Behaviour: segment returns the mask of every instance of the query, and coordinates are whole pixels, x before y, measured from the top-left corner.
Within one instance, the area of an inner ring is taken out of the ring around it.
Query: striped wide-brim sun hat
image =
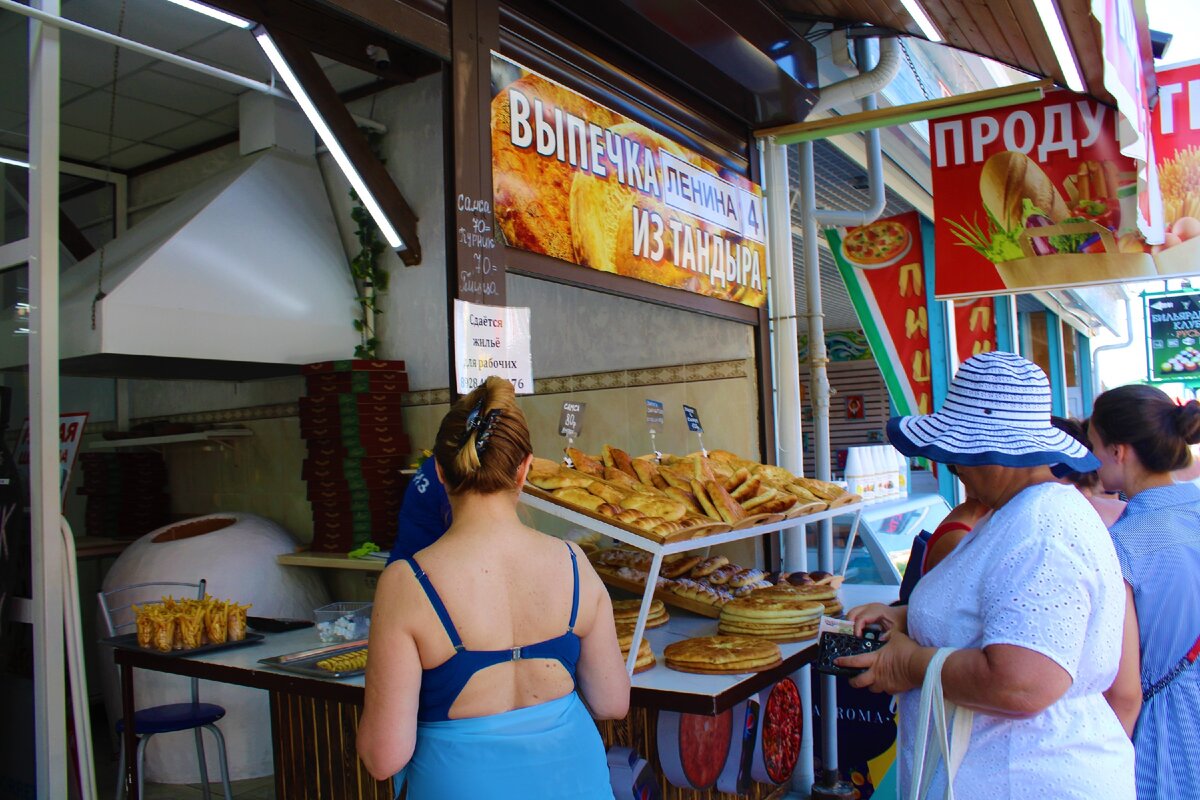
[[[888,424],[888,436],[893,445],[906,456],[919,456],[943,463],[967,466],[994,465],[1012,467],[1026,467],[1063,464],[1080,473],[1099,469],[1100,463],[1083,444],[1051,424],[1051,393],[1047,377],[1037,365],[1015,354],[1003,352],[989,352],[977,355],[964,362],[953,379],[942,408],[933,414],[892,418]]]

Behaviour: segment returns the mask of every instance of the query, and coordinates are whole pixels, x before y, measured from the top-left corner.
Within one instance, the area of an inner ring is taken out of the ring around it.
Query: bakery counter
[[[655,667],[632,676],[631,705],[649,709],[677,711],[715,716],[792,673],[813,660],[816,652],[816,639],[779,645],[782,657],[781,663],[761,672],[734,674],[696,674],[676,671],[664,666],[663,649],[671,643],[692,637],[716,635],[718,621],[669,606],[670,619],[666,625],[644,631],[657,660]],[[845,609],[871,602],[890,603],[897,598],[898,587],[886,586],[843,584],[839,591]]]
[[[363,704],[363,677],[336,680],[289,674],[262,664],[258,660],[322,646],[313,627],[284,633],[266,634],[263,641],[250,645],[189,656],[166,655],[147,650],[116,648],[113,657],[121,667],[123,715],[128,720],[136,707],[136,669],[150,670],[261,689],[269,692],[274,761],[275,797],[297,800],[393,800],[391,781],[375,781],[356,758],[356,731]],[[125,748],[127,785],[131,790],[129,797],[137,799],[135,744],[129,731]]]

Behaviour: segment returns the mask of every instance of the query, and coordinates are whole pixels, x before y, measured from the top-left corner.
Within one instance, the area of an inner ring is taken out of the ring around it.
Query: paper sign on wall
[[[455,371],[457,378],[457,392],[466,394],[484,382],[488,376],[495,375],[507,379],[512,383],[517,394],[533,394],[533,385],[531,361],[530,308],[486,306],[455,299]]]

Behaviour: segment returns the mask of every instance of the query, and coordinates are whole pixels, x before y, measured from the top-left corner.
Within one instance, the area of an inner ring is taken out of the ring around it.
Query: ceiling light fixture
[[[0,164],[18,167],[28,169],[30,165],[28,162],[22,161],[16,159],[0,156]]]
[[[385,239],[393,249],[401,249],[405,246],[403,240],[382,209],[348,156],[340,142],[319,112],[266,29],[260,25],[254,31],[255,38],[303,111],[333,158],[378,226]]]
[[[1086,91],[1081,76],[1060,15],[1054,0],[1034,0],[1034,4],[1050,42],[1051,46],[1063,75],[1067,87],[1078,94]]]
[[[902,5],[916,23],[927,39],[932,42],[939,43],[943,41],[943,37],[918,0],[901,0]]]
[[[167,0],[171,3],[236,27],[248,30],[254,27],[255,23],[213,7],[193,0]]]

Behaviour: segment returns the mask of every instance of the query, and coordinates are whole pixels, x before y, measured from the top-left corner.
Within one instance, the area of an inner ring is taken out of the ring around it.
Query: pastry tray
[[[663,589],[656,589],[653,596],[668,606],[673,606],[712,619],[719,619],[721,607],[684,597]],[[626,579],[601,566],[594,565],[597,574],[605,584],[631,593],[640,596],[644,594],[645,584]]]
[[[586,508],[565,502],[560,498],[548,491],[526,484],[523,489],[524,492],[580,514],[660,544],[686,540],[729,531],[733,528],[728,523],[714,521],[710,523],[694,525],[665,536],[653,533],[590,510]]]
[[[266,638],[263,634],[248,631],[244,639],[236,641],[229,641],[218,644],[208,644],[189,649],[175,649],[165,652],[152,647],[146,648],[138,645],[136,632],[103,639],[103,643],[119,648],[151,653],[169,658],[178,657],[190,657],[216,651],[252,645],[262,642]]]
[[[335,655],[367,648],[368,639],[362,639],[261,659],[258,663],[305,676],[326,679],[338,679],[358,676],[365,673],[365,668],[336,672],[323,669],[316,666],[316,662]]]

